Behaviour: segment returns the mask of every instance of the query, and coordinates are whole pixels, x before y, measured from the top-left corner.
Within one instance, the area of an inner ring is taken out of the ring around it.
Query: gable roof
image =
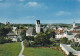
[[[11,32],[6,35],[10,36],[17,36],[15,33]]]
[[[80,34],[76,34],[75,37],[76,38],[80,38]]]
[[[33,33],[33,27],[30,27],[26,32],[26,33],[31,34]]]

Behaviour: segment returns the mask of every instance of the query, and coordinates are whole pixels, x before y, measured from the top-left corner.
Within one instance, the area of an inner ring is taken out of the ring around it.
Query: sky
[[[0,0],[0,22],[5,23],[7,21],[9,21],[11,23],[16,23],[27,24],[31,24],[36,22],[36,20],[40,20],[42,24],[43,23],[47,23],[51,24],[56,23],[72,23],[74,20],[76,23],[80,23],[80,0]]]

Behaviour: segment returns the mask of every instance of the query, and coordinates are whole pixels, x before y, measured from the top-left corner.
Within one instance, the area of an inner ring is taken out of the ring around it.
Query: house
[[[14,33],[15,32],[10,32],[7,34],[7,38],[9,38],[13,40],[11,41],[16,41],[17,43],[17,39],[21,39],[19,40],[22,41],[22,37],[21,36]]]
[[[12,39],[12,41],[16,41],[17,42],[18,35],[17,35],[13,32],[11,32],[7,34],[7,38],[8,38]]]
[[[80,45],[80,34],[76,34],[78,35],[75,35],[74,40],[75,42],[79,42]]]
[[[14,27],[13,25],[12,30],[15,34],[17,34],[17,30],[16,32],[17,27]]]
[[[76,27],[73,29],[76,31],[80,31],[80,26]]]
[[[74,39],[75,34],[73,34],[69,31],[64,31],[60,30],[62,31],[57,31],[56,34],[56,39],[57,39],[60,40],[58,39],[65,37],[69,39],[67,40],[71,40]]]
[[[25,29],[17,29],[16,32],[17,30],[17,35],[19,35],[20,37],[21,32]]]
[[[26,32],[26,36],[35,36],[36,33],[34,28],[32,27],[28,28],[28,30]]]
[[[11,23],[7,21],[6,24],[7,25]]]
[[[74,49],[69,45],[64,44],[60,44],[61,49],[65,52],[65,54],[69,55],[70,53],[70,51],[73,55],[77,56],[80,56],[80,51],[77,51]]]

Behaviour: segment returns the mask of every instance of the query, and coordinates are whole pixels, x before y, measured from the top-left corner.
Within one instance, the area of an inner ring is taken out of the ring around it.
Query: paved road
[[[24,50],[23,40],[21,43],[22,48],[20,53],[19,56],[25,56],[23,55],[22,54]]]

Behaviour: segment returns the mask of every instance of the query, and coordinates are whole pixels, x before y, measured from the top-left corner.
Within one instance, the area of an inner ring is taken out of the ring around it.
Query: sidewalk
[[[23,40],[21,43],[22,48],[20,53],[19,56],[25,56],[23,55],[22,54],[24,50]]]

